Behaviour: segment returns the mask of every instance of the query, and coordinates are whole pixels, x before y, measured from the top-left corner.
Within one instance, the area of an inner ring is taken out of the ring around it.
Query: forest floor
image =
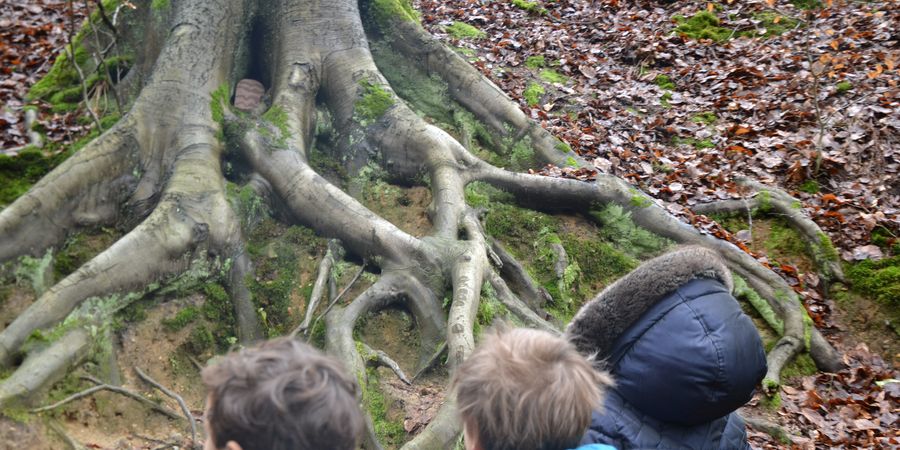
[[[882,283],[900,284],[900,256],[900,34],[900,4],[890,1],[678,1],[531,1],[417,0],[424,27],[453,46],[547,128],[593,165],[586,169],[544,167],[538,173],[589,180],[597,171],[621,176],[651,195],[671,212],[705,231],[742,244],[790,281],[827,337],[843,352],[849,368],[837,374],[817,374],[805,358],[791,368],[777,404],[757,396],[742,413],[782,426],[791,444],[751,427],[751,443],[757,448],[833,446],[885,448],[898,445],[900,405],[900,291],[878,286],[828,289],[818,280],[798,238],[777,219],[750,217],[715,220],[689,212],[694,204],[751,195],[733,182],[735,175],[745,175],[788,191],[831,238],[855,279],[885,274]],[[83,111],[54,112],[50,103],[26,101],[25,93],[47,70],[85,14],[80,1],[70,13],[67,2],[9,0],[0,5],[0,101],[0,153],[12,155],[28,143],[21,114],[25,105],[36,104],[48,151],[59,151],[92,128]],[[201,323],[179,328],[170,325],[181,309],[205,302],[202,296],[184,296],[139,311],[142,319],[122,327],[118,367],[138,367],[186,397],[194,415],[200,416],[203,398],[195,360],[178,354]],[[186,439],[186,428],[108,393],[74,402],[46,421],[63,424],[69,436],[94,448],[149,448]],[[441,401],[443,379],[427,380],[414,391],[391,379],[382,383],[390,397],[416,399],[404,402],[405,432],[418,430]],[[24,448],[58,448],[61,441],[9,418],[0,418],[0,440]],[[28,286],[2,286],[2,326],[34,299]],[[403,330],[403,313],[371,318],[364,327],[397,330],[398,336],[371,336],[390,353],[390,342],[410,342]],[[387,204],[377,213],[411,215],[388,218],[398,224],[421,222],[428,199],[414,189],[405,194],[417,207],[404,214]],[[178,410],[124,370],[123,383]],[[90,385],[82,380],[56,387],[50,397],[57,400]],[[110,231],[100,230],[85,239],[102,249]],[[311,250],[303,272],[308,278],[320,250]],[[403,366],[402,347],[393,349]]]

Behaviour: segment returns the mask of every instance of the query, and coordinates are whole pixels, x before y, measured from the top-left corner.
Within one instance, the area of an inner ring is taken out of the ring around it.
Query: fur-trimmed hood
[[[607,419],[623,417],[625,406],[655,419],[657,424],[698,427],[724,417],[749,400],[766,371],[765,354],[757,329],[732,295],[732,281],[729,270],[713,251],[697,247],[684,247],[648,261],[607,288],[580,310],[566,330],[567,337],[585,356],[595,356],[612,375],[616,383],[606,403],[607,410],[601,414]],[[635,436],[644,437],[653,434],[641,433],[641,427],[653,427],[649,421],[636,421]]]
[[[567,327],[566,336],[584,355],[595,355],[600,359],[606,358],[615,340],[649,308],[663,298],[691,280],[701,278],[715,279],[724,284],[730,293],[734,287],[730,272],[715,252],[702,247],[686,246],[645,262],[636,269],[607,287],[592,300],[584,304]]]

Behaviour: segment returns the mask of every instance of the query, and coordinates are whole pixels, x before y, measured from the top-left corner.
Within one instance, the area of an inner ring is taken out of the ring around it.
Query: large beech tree
[[[111,314],[201,263],[225,274],[241,342],[250,342],[264,335],[246,281],[253,268],[246,251],[247,228],[227,194],[226,179],[250,189],[284,221],[309,227],[375,267],[378,279],[360,295],[335,305],[324,318],[326,350],[342,359],[348,369],[362,374],[366,364],[352,333],[358,320],[386,307],[401,305],[413,315],[422,340],[420,366],[428,365],[445,346],[450,372],[474,349],[473,326],[483,285],[490,284],[515,317],[531,326],[556,330],[529,295],[527,272],[501,269],[519,264],[484,232],[477,209],[466,203],[465,187],[478,181],[509,193],[523,207],[542,211],[584,214],[599,205],[620,204],[640,227],[678,243],[701,245],[718,251],[731,269],[765,300],[782,334],[769,353],[768,387],[776,386],[783,365],[807,346],[820,369],[835,370],[841,358],[809,322],[797,295],[779,276],[730,243],[706,235],[675,218],[653,200],[619,178],[602,174],[590,182],[513,172],[478,158],[466,139],[455,137],[415,112],[375,62],[370,44],[445,86],[450,99],[472,117],[494,141],[528,147],[536,165],[585,163],[562,143],[524,115],[519,106],[454,51],[424,31],[406,0],[177,0],[161,9],[139,2],[128,27],[119,24],[119,45],[133,50],[130,71],[117,88],[129,109],[121,119],[0,212],[0,262],[13,262],[23,256],[39,256],[62,243],[74,229],[114,225],[127,230],[119,240],[47,290],[0,333],[0,361],[12,374],[0,383],[0,405],[22,398],[73,369],[89,354]],[[430,232],[415,237],[366,208],[360,201],[315,170],[310,161],[313,146],[327,147],[326,156],[351,175],[375,166],[397,184],[426,186],[431,192]],[[403,448],[449,448],[461,432],[449,399],[429,425]],[[234,106],[235,87],[241,79],[258,79],[267,95],[241,110]],[[22,347],[37,329],[53,337],[44,345]],[[790,200],[773,191],[766,200],[790,213]],[[839,278],[839,266],[823,271]],[[367,446],[379,446],[370,432]],[[727,204],[706,206],[715,209],[735,207]],[[328,128],[328,143],[318,137]],[[449,297],[449,314],[442,303]]]

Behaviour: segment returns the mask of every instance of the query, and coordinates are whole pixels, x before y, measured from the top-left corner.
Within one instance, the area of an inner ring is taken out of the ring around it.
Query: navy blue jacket
[[[751,399],[755,387],[766,373],[766,356],[757,330],[723,283],[716,279],[698,278],[686,283],[651,306],[614,341],[606,359],[607,366],[617,385],[608,391],[603,411],[594,412],[591,425],[582,442],[610,444],[619,449],[637,448],[749,449],[743,420],[733,411]]]

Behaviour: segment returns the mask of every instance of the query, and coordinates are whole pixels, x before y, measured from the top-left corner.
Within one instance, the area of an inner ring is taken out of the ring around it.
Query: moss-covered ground
[[[500,242],[525,265],[526,269],[535,281],[549,292],[554,301],[545,308],[563,323],[567,322],[582,304],[595,295],[605,286],[637,266],[640,260],[654,256],[671,244],[634,225],[628,213],[621,208],[613,206],[594,210],[589,217],[549,215],[516,206],[507,194],[482,184],[473,184],[467,190],[466,197],[469,204],[487,209],[484,219],[485,231]],[[554,243],[564,247],[569,262],[561,277],[557,275],[555,268],[559,255],[553,250]]]

